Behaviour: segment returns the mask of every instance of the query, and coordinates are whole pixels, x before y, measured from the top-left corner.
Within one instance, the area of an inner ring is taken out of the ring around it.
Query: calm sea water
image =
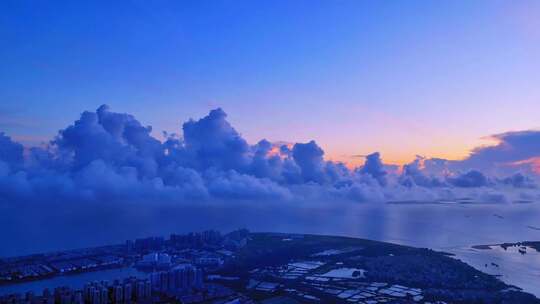
[[[501,280],[513,285],[517,286],[528,292],[540,297],[540,253],[531,248],[526,249],[527,254],[518,253],[518,247],[510,247],[505,250],[499,246],[491,246],[491,250],[481,250],[469,248],[455,248],[448,251],[456,254],[458,258],[472,266],[482,271],[490,274],[499,276]]]

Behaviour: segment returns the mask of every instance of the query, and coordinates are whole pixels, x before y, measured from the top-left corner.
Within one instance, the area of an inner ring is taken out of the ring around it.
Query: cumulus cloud
[[[244,171],[249,161],[248,156],[249,146],[246,142],[229,123],[226,119],[226,113],[220,108],[210,111],[209,115],[197,121],[191,120],[183,124],[183,129],[184,151],[186,155],[186,159],[189,165],[200,170],[204,170],[212,167],[219,169],[234,169]]]
[[[531,178],[521,173],[516,173],[501,180],[499,181],[503,184],[511,186],[517,188],[536,188],[536,184],[534,180]]]
[[[463,188],[494,187],[506,186],[514,188],[529,189],[535,188],[540,170],[540,131],[528,130],[497,134],[490,137],[496,141],[495,145],[478,147],[472,150],[469,156],[462,160],[449,160],[434,158],[427,158],[419,157],[413,162],[404,166],[403,170],[402,183],[421,185],[427,187],[438,187],[451,186]]]
[[[535,166],[538,166],[540,158],[540,131],[529,130],[527,131],[508,132],[491,136],[497,143],[492,146],[481,147],[474,149],[469,157],[462,161],[454,162],[456,167],[477,169],[478,170],[494,172],[507,172],[517,168],[535,172]]]
[[[446,186],[445,182],[440,180],[436,175],[443,171],[436,165],[438,161],[427,160],[423,157],[417,156],[417,158],[412,162],[403,166],[403,172],[400,178],[400,183],[405,186],[409,187],[418,186],[426,187],[430,188],[435,187],[441,187]],[[432,167],[430,169],[430,163]]]
[[[380,153],[376,152],[365,156],[365,163],[358,168],[350,169],[342,163],[325,160],[323,149],[314,141],[303,143],[273,143],[264,139],[250,145],[228,121],[226,113],[221,109],[212,110],[207,116],[197,120],[192,119],[184,123],[178,135],[165,133],[166,139],[161,141],[151,135],[152,128],[141,124],[134,116],[112,111],[104,104],[96,110],[83,112],[77,121],[63,129],[44,147],[25,147],[0,132],[0,202],[12,204],[35,201],[67,202],[82,201],[151,201],[184,202],[245,200],[256,201],[325,201],[382,202],[392,200],[430,200],[451,199],[462,196],[495,197],[497,186],[530,191],[536,189],[534,180],[523,173],[501,177],[489,177],[480,169],[474,167],[480,164],[517,162],[535,157],[539,147],[540,137],[536,132],[517,132],[498,135],[499,145],[476,149],[469,158],[460,162],[419,157],[399,170],[383,162]]]
[[[450,183],[458,187],[470,188],[475,187],[482,187],[487,186],[489,182],[485,175],[481,172],[476,170],[472,170],[466,173],[462,174],[455,177],[449,177],[448,180]]]
[[[9,165],[13,166],[17,166],[21,164],[23,160],[23,146],[20,144],[13,141],[10,137],[6,135],[2,132],[0,132],[0,161],[4,162],[6,166]]]
[[[301,176],[304,182],[311,182],[324,183],[326,176],[324,170],[324,165],[325,163],[323,158],[324,152],[314,141],[311,141],[307,143],[299,143],[295,144],[292,151],[293,159],[300,169]]]
[[[366,160],[364,165],[360,171],[361,173],[368,174],[378,181],[381,186],[385,186],[387,182],[386,179],[387,172],[385,171],[384,166],[380,157],[380,152],[376,152],[366,156]]]

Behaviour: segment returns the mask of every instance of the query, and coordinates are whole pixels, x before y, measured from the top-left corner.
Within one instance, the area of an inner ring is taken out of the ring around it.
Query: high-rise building
[[[116,285],[112,287],[112,295],[113,303],[122,303],[123,299],[123,290],[122,286],[118,285]]]
[[[73,303],[76,304],[84,304],[83,293],[82,291],[76,291],[74,296]]]
[[[123,299],[125,303],[127,303],[131,302],[133,292],[132,289],[132,282],[128,281],[130,279],[126,279],[123,286]]]
[[[145,280],[144,285],[144,295],[145,299],[150,299],[152,295],[151,296],[152,288],[151,284],[149,280]]]
[[[202,270],[190,264],[181,264],[167,271],[157,272],[150,274],[150,281],[147,282],[148,288],[152,288],[161,292],[166,292],[176,294],[186,292],[193,288],[201,288],[203,285],[203,275]]]
[[[100,303],[103,304],[107,304],[109,299],[108,295],[109,295],[108,289],[106,287],[102,286],[100,292]]]
[[[100,297],[100,290],[93,288],[92,293],[90,297],[90,301],[89,302],[93,304],[101,304]]]
[[[137,281],[136,296],[137,300],[145,299],[145,289],[144,291],[145,286],[143,281],[139,281],[138,283]]]

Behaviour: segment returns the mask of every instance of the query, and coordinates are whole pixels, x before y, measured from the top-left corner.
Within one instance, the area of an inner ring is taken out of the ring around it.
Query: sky
[[[152,125],[152,136],[163,139],[161,131],[181,133],[182,122],[206,116],[213,109],[222,108],[235,129],[252,145],[264,138],[272,142],[307,142],[313,139],[325,150],[324,158],[359,164],[365,160],[358,156],[380,151],[385,163],[405,164],[414,160],[416,155],[463,160],[476,146],[492,144],[491,135],[539,128],[540,96],[540,1],[175,1],[9,1],[0,2],[0,130],[25,145],[34,145],[49,140],[86,110],[94,111],[104,103],[118,112],[133,114],[144,125]]]
[[[10,241],[9,252],[38,251],[37,247],[87,246],[90,238],[99,244],[134,233],[140,236],[175,229],[182,225],[221,229],[219,222],[240,227],[245,223],[278,228],[280,220],[292,226],[303,220],[310,224],[327,216],[326,210],[317,218],[309,210],[337,209],[354,217],[352,228],[364,222],[347,208],[365,205],[370,208],[415,204],[435,206],[442,219],[451,205],[460,210],[485,206],[485,216],[493,217],[492,206],[508,208],[532,217],[536,209],[529,209],[540,197],[540,1],[459,0],[443,1],[316,1],[312,0],[232,1],[46,1],[0,0],[0,238]],[[373,214],[373,224],[395,224],[391,218]]]

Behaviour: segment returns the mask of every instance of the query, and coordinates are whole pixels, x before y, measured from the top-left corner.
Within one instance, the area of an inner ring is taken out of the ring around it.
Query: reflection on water
[[[48,287],[52,291],[55,287],[66,286],[73,288],[80,289],[85,285],[83,284],[94,281],[101,281],[106,280],[110,282],[114,281],[116,279],[123,279],[131,276],[142,277],[147,276],[147,274],[139,271],[134,268],[118,268],[116,269],[111,269],[68,275],[57,276],[52,278],[43,280],[26,282],[16,284],[0,286],[0,295],[14,293],[24,293],[28,291],[32,291],[36,294],[41,294],[44,289]]]
[[[269,231],[345,235],[455,252],[459,258],[474,260],[475,256],[460,248],[467,248],[473,245],[540,240],[540,230],[533,227],[540,227],[540,204],[436,204],[348,204],[344,203],[320,204],[278,204],[249,202],[241,204],[200,205],[194,204],[158,205],[108,205],[103,207],[92,205],[65,205],[38,212],[29,207],[5,208],[0,213],[0,238],[10,246],[0,246],[0,257],[63,249],[119,243],[139,237],[213,229],[228,231],[240,228],[247,228],[253,231]],[[507,282],[519,286],[526,282],[510,272],[528,273],[528,278],[534,275],[540,261],[532,259],[527,255],[520,269],[509,264],[500,270],[508,274],[501,278]],[[510,259],[511,255],[501,254],[498,259]],[[525,265],[534,266],[526,269]]]

